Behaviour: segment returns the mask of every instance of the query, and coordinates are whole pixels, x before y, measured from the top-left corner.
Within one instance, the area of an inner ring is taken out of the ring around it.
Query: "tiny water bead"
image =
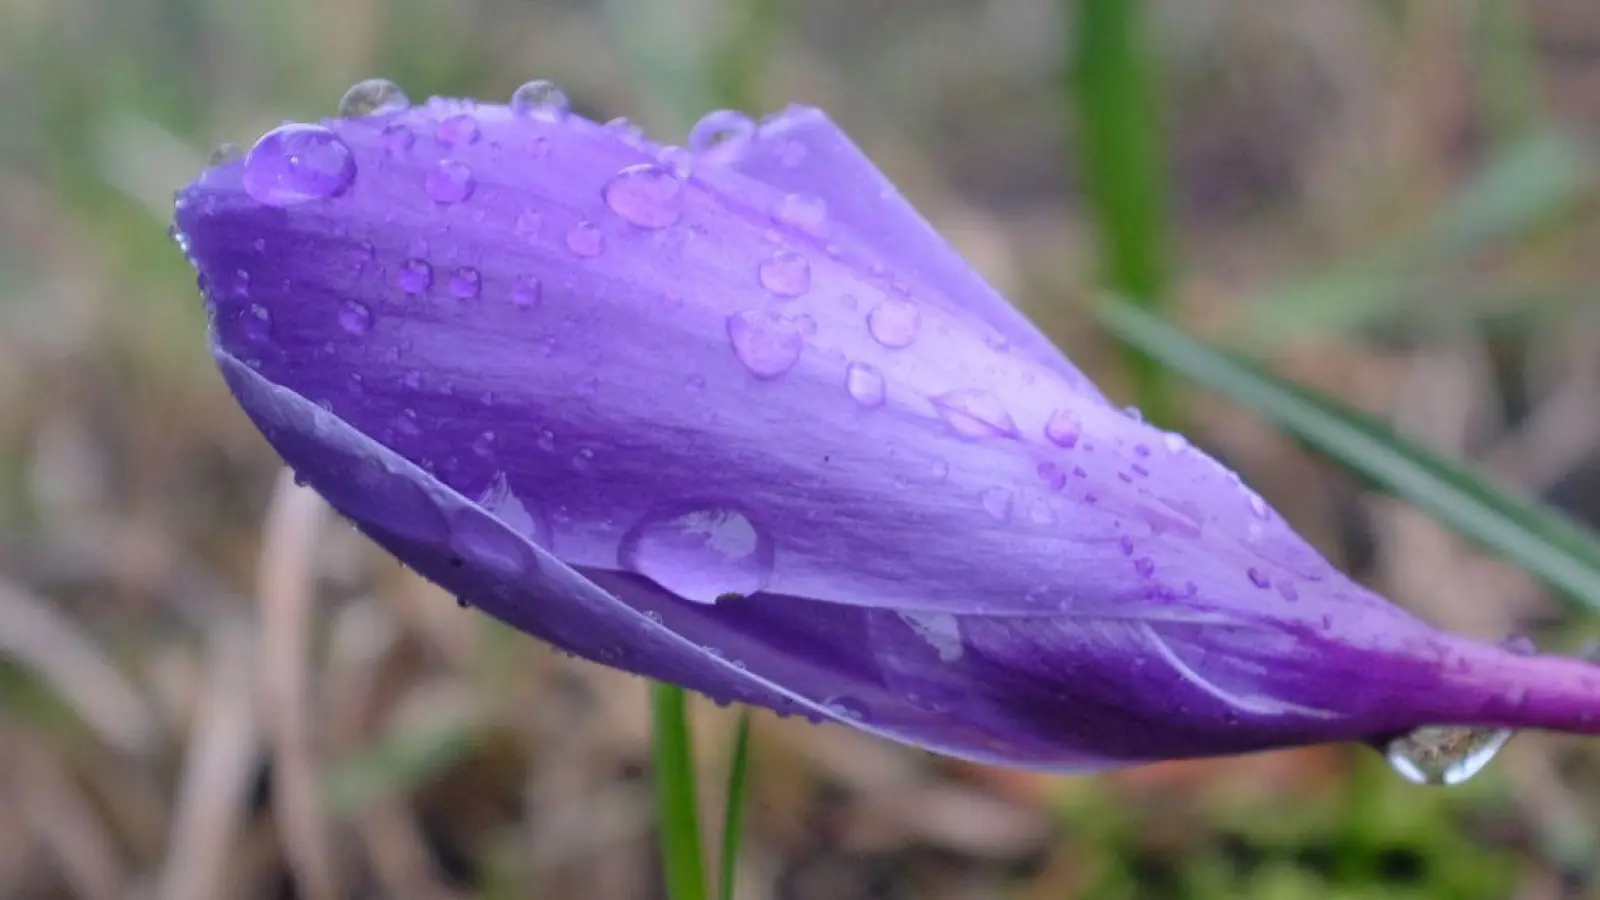
[[[773,312],[761,310],[748,310],[727,317],[727,330],[734,353],[747,370],[760,379],[775,379],[785,374],[798,363],[804,347],[804,338],[793,320]]]
[[[827,214],[826,202],[821,198],[812,194],[791,193],[783,196],[774,207],[772,217],[778,223],[794,227],[814,236],[820,236],[823,232]]]
[[[526,82],[514,90],[510,99],[510,108],[515,115],[542,121],[553,122],[564,119],[570,113],[570,102],[565,93],[552,81],[541,79]]]
[[[1451,786],[1465,782],[1482,770],[1498,753],[1515,733],[1509,729],[1461,726],[1423,726],[1390,741],[1384,746],[1384,754],[1391,768],[1405,779],[1415,784]]]
[[[604,200],[608,207],[624,220],[640,228],[653,229],[665,228],[677,222],[682,214],[683,196],[683,183],[674,172],[658,164],[642,163],[629,166],[621,170],[608,181],[602,191]]]
[[[884,405],[886,397],[886,385],[884,377],[876,367],[863,363],[851,363],[847,366],[845,382],[847,392],[861,407],[874,408]]]
[[[335,196],[347,189],[356,178],[356,166],[350,148],[329,129],[318,125],[288,124],[272,130],[257,141],[244,160],[243,185],[250,198],[265,205],[282,207]]]
[[[772,576],[775,552],[773,540],[755,524],[749,514],[732,504],[696,503],[668,504],[645,516],[624,535],[618,553],[620,565],[684,599],[703,604],[746,598],[764,589]]]
[[[917,306],[911,302],[900,298],[887,298],[877,305],[868,313],[868,329],[873,338],[886,347],[897,349],[908,347],[916,341],[920,331],[920,313]]]
[[[691,129],[688,136],[688,148],[697,155],[710,155],[717,156],[730,155],[742,149],[754,135],[757,126],[750,117],[736,110],[718,110],[704,115]]]
[[[600,256],[604,252],[605,238],[598,226],[589,221],[580,221],[569,229],[565,237],[565,245],[572,254],[581,258],[590,259]]]
[[[1059,409],[1052,412],[1045,425],[1045,435],[1050,442],[1064,449],[1072,449],[1077,445],[1081,432],[1081,426],[1076,416],[1064,409]]]
[[[455,204],[468,200],[476,186],[476,179],[471,169],[467,164],[457,160],[447,159],[438,161],[425,175],[425,190],[429,198],[440,204]]]
[[[542,283],[534,276],[525,276],[513,287],[510,298],[513,304],[519,308],[526,309],[536,306],[540,302],[542,291]]]
[[[1254,567],[1249,567],[1246,572],[1248,579],[1258,588],[1265,589],[1271,586],[1272,582],[1270,576],[1264,572]]]
[[[669,169],[680,179],[688,179],[692,173],[693,163],[693,154],[686,148],[675,145],[668,145],[662,147],[656,154],[658,162]]]
[[[984,490],[980,495],[980,502],[987,513],[995,520],[999,522],[1004,522],[1010,519],[1014,503],[1014,496],[1012,492],[1004,488],[995,487]]]
[[[790,250],[780,250],[758,265],[758,280],[761,286],[777,297],[788,299],[798,297],[809,291],[811,283],[811,270],[809,261],[800,253]]]
[[[251,304],[244,312],[241,317],[241,327],[247,340],[256,343],[265,343],[271,340],[271,315],[267,308],[259,304]]]
[[[971,438],[994,437],[1015,437],[1017,432],[1014,420],[997,397],[985,391],[977,389],[962,389],[934,397],[932,402],[940,418],[954,431],[961,436]]]
[[[336,114],[343,119],[356,119],[399,112],[410,107],[410,99],[394,82],[385,79],[374,78],[358,82],[350,87],[339,101]]]
[[[431,287],[433,276],[432,266],[424,260],[412,257],[402,263],[396,276],[397,284],[402,291],[408,294],[415,295],[425,293]]]
[[[475,117],[467,112],[444,117],[435,126],[435,139],[448,146],[468,145],[476,142],[480,136],[480,127]]]
[[[364,335],[370,331],[373,325],[374,319],[372,312],[366,305],[354,300],[347,300],[341,305],[338,317],[341,328],[348,334],[356,336]]]
[[[448,287],[450,295],[461,300],[470,300],[475,299],[479,296],[481,288],[481,275],[477,269],[469,266],[463,266],[455,268],[451,274]]]
[[[388,125],[380,132],[379,139],[380,146],[390,155],[400,155],[410,150],[415,142],[415,134],[409,126],[399,121]]]

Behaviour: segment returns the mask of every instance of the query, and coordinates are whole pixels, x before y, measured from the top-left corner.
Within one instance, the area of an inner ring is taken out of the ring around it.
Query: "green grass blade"
[[[1418,507],[1448,527],[1520,565],[1589,610],[1600,610],[1600,543],[1595,534],[1553,510],[1503,492],[1482,477],[1437,456],[1367,416],[1308,389],[1294,385],[1237,356],[1213,348],[1130,303],[1113,299],[1099,309],[1101,322],[1122,341],[1164,365],[1258,413],[1391,494]]]
[[[659,836],[668,900],[707,900],[706,885],[699,830],[696,783],[687,714],[687,692],[675,685],[651,682],[654,745],[653,754]]]
[[[742,836],[749,752],[750,714],[747,708],[741,712],[736,732],[730,766],[722,835],[718,900],[733,900],[736,871]]]
[[[1145,30],[1146,0],[1063,0],[1074,31],[1073,64],[1069,73],[1080,174],[1091,204],[1098,241],[1104,285],[1116,293],[1137,298],[1149,308],[1157,309],[1166,297],[1171,268],[1170,249],[1169,185],[1158,66]],[[1138,403],[1149,419],[1171,425],[1174,413],[1161,368],[1134,354],[1128,361],[1135,382]]]

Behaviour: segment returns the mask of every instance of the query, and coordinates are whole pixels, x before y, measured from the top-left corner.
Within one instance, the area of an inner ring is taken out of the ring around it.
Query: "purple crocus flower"
[[[1083,769],[1329,741],[1379,739],[1432,723],[1600,731],[1600,674],[1584,661],[1521,654],[1443,634],[1342,576],[1229,470],[1186,442],[1116,407],[950,249],[845,135],[818,110],[793,107],[758,124],[731,112],[708,115],[681,150],[570,114],[556,92],[526,87],[509,107],[439,99],[411,108],[389,96],[366,116],[275,128],[242,159],[214,165],[178,196],[177,231],[208,301],[215,357],[238,401],[289,465],[373,540],[471,605],[576,655],[730,700],[836,721],[945,754],[1018,766]]]

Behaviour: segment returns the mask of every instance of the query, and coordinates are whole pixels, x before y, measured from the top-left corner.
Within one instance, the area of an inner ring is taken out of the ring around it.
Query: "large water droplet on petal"
[[[603,253],[605,245],[604,235],[596,225],[587,221],[580,221],[570,228],[565,237],[565,243],[569,251],[578,257],[588,259],[597,257]]]
[[[916,305],[909,301],[897,298],[889,298],[876,305],[868,314],[868,325],[871,335],[881,344],[890,348],[904,348],[914,343],[920,333],[920,313]]]
[[[339,102],[337,113],[340,118],[352,119],[393,113],[402,111],[410,106],[409,98],[396,84],[386,79],[376,78],[357,82],[347,90]]]
[[[849,363],[846,372],[846,386],[848,394],[862,406],[872,408],[883,405],[886,398],[886,384],[882,373],[873,365],[862,363]]]
[[[799,360],[804,346],[804,337],[793,320],[773,312],[760,310],[748,310],[728,316],[727,329],[731,345],[737,357],[752,374],[761,379],[773,379],[782,376],[795,366]]]
[[[644,163],[629,166],[621,170],[607,182],[603,190],[603,197],[608,207],[626,221],[641,228],[658,229],[667,227],[678,221],[682,213],[682,183],[672,171],[660,165]]]
[[[425,177],[425,190],[430,199],[442,204],[453,204],[463,202],[470,197],[476,185],[476,180],[471,169],[467,164],[457,160],[446,159],[440,161],[430,169]]]
[[[570,104],[567,96],[554,82],[540,79],[527,82],[518,87],[511,96],[510,106],[514,114],[525,117],[545,121],[559,121],[569,114]]]
[[[356,166],[349,147],[329,129],[318,125],[288,124],[267,132],[251,149],[244,163],[243,184],[246,191],[256,201],[271,206],[287,206],[337,195],[349,187],[356,175]]]
[[[1513,730],[1462,726],[1423,726],[1390,741],[1384,748],[1385,757],[1393,770],[1409,781],[1418,784],[1451,786],[1465,782],[1483,769],[1498,753],[1514,734]]]
[[[997,397],[985,391],[974,389],[961,389],[936,397],[932,402],[939,415],[953,431],[965,437],[1014,437],[1017,432],[1014,420]]]
[[[763,287],[776,296],[786,299],[798,297],[809,291],[811,283],[811,266],[805,256],[793,250],[781,250],[758,265],[758,280]]]
[[[749,597],[763,589],[772,575],[775,551],[772,539],[753,523],[748,514],[730,503],[678,503],[659,508],[642,519],[624,536],[619,549],[619,562],[625,568],[647,578],[676,595],[693,602],[708,604],[723,600]]]

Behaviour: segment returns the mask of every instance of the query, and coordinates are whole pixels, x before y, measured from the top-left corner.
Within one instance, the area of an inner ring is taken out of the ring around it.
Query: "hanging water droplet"
[[[216,146],[209,155],[207,166],[214,167],[232,163],[244,158],[245,152],[238,144],[225,142]]]
[[[994,487],[984,490],[980,496],[980,500],[986,512],[997,521],[1004,522],[1010,519],[1014,503],[1014,496],[1012,492],[1004,488]]]
[[[329,129],[317,125],[288,124],[267,132],[251,149],[244,163],[243,186],[252,199],[269,206],[287,206],[338,195],[348,188],[356,176],[356,166],[349,147]]]
[[[626,221],[641,228],[652,229],[665,228],[677,222],[682,214],[682,183],[673,172],[660,165],[641,163],[623,168],[607,182],[602,191],[604,200],[608,207]]]
[[[861,722],[868,721],[869,715],[869,709],[865,703],[858,698],[847,695],[838,695],[824,700],[823,705],[827,712],[836,718],[851,721]]]
[[[822,236],[827,215],[826,201],[816,195],[797,193],[785,194],[775,205],[772,214],[773,219],[778,223],[794,227],[814,236]]]
[[[480,136],[480,127],[475,117],[469,113],[461,113],[446,117],[438,122],[435,128],[435,139],[448,146],[469,145],[476,142]]]
[[[884,404],[886,397],[886,385],[884,377],[876,367],[863,363],[850,363],[847,367],[845,380],[847,392],[856,402],[865,407],[874,408]]]
[[[425,175],[425,191],[431,200],[441,204],[453,204],[463,202],[471,196],[476,185],[476,180],[469,165],[457,160],[445,159],[437,162]]]
[[[1384,748],[1384,754],[1391,767],[1402,777],[1415,784],[1452,786],[1465,782],[1482,770],[1498,753],[1515,733],[1510,729],[1458,726],[1423,726],[1388,742]]]
[[[431,286],[433,274],[431,265],[424,260],[413,257],[402,263],[396,276],[397,284],[403,292],[413,295],[425,293]]]
[[[409,97],[394,83],[386,79],[374,78],[358,82],[350,87],[339,101],[336,114],[343,119],[356,119],[370,116],[391,114],[402,111],[410,106]]]
[[[687,180],[692,173],[694,155],[686,148],[675,145],[663,146],[657,153],[656,159],[670,170],[681,180]]]
[[[741,151],[750,141],[755,131],[755,123],[744,113],[733,110],[719,110],[706,114],[692,128],[688,136],[688,148],[697,155],[710,155],[719,159],[729,158]]]
[[[514,114],[524,117],[549,122],[559,121],[567,117],[570,111],[570,103],[565,93],[552,81],[540,79],[526,82],[513,91],[510,101],[510,106]]]
[[[743,511],[731,505],[712,503],[682,503],[665,506],[644,517],[623,538],[618,552],[621,566],[645,577],[674,594],[692,602],[711,604],[730,594],[746,599],[764,589],[773,572],[774,543]]]
[[[727,317],[727,330],[734,353],[743,365],[757,378],[774,379],[784,375],[798,363],[804,347],[804,339],[793,320],[773,312],[758,310],[748,310]]]
[[[900,298],[888,298],[877,305],[868,313],[868,329],[874,339],[884,346],[896,349],[907,347],[916,341],[920,331],[920,312],[917,306],[911,302]]]
[[[603,254],[605,243],[604,236],[596,224],[586,221],[580,221],[570,228],[565,237],[565,243],[569,251],[580,258],[593,258]]]
[[[1243,488],[1247,496],[1249,506],[1253,514],[1259,519],[1266,520],[1270,518],[1270,511],[1263,498],[1257,493],[1247,488]]]
[[[939,415],[952,430],[965,437],[1016,437],[1016,426],[1009,413],[994,395],[978,389],[961,389],[936,397],[931,401]]]
[[[347,300],[340,307],[338,318],[342,329],[349,334],[358,336],[366,334],[371,330],[373,323],[373,315],[370,309],[362,303],[352,300]]]
[[[527,309],[537,305],[541,298],[541,282],[533,276],[524,276],[514,287],[511,293],[512,304],[522,309]]]
[[[811,283],[811,270],[809,261],[800,253],[790,250],[780,250],[758,265],[758,280],[763,287],[775,296],[786,299],[798,297],[809,291]]]

